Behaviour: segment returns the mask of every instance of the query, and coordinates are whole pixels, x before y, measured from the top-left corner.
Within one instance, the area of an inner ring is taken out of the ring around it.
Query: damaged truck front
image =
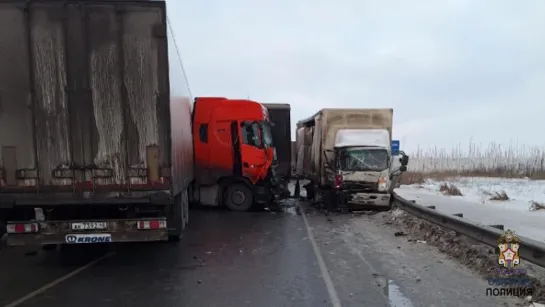
[[[0,207],[6,216],[7,245],[35,245],[93,243],[141,241],[178,240],[188,220],[189,187],[193,179],[193,151],[191,125],[191,99],[181,70],[170,68],[171,74],[179,73],[170,91],[168,38],[165,1],[0,1],[0,130]],[[176,115],[176,121],[171,121],[171,108]]]
[[[310,183],[305,186],[308,198],[314,198],[317,194],[321,194],[326,206],[330,209],[337,208],[378,208],[387,209],[391,208],[391,194],[395,186],[395,182],[401,173],[405,171],[408,163],[408,157],[402,151],[400,155],[392,156],[391,146],[393,118],[393,109],[323,109],[313,116],[298,123],[296,135],[296,150],[297,154],[296,173],[300,178],[309,179]],[[400,163],[395,163],[394,159],[398,159]]]

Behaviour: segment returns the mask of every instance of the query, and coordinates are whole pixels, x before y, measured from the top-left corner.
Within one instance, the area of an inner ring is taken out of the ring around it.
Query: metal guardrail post
[[[416,204],[401,197],[394,192],[394,199],[397,203],[397,206],[410,214],[427,221],[454,231],[472,238],[480,242],[488,245],[492,247],[497,247],[497,240],[502,233],[502,231],[496,228],[479,224],[464,218],[442,213],[436,210],[430,209],[424,206]],[[520,246],[519,253],[520,257],[541,267],[545,267],[545,244],[529,238],[518,235],[520,242]]]

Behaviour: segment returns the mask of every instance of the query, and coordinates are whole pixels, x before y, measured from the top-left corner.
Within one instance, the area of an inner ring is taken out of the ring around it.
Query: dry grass
[[[410,159],[408,167],[409,171],[401,175],[400,184],[421,184],[427,179],[433,179],[437,181],[444,181],[457,177],[491,177],[516,178],[545,179],[545,146],[518,146],[514,145],[506,147],[493,143],[483,147],[471,142],[465,151],[460,145],[450,151],[436,148],[424,150],[419,148],[415,153],[409,153]]]
[[[503,192],[497,192],[493,193],[491,198],[488,200],[502,201],[506,201],[510,199],[505,191],[501,191]]]
[[[402,184],[404,180],[415,183],[420,176],[422,181],[426,178],[431,178],[439,180],[451,177],[463,176],[472,177],[494,177],[517,178],[527,177],[533,179],[545,179],[545,146],[518,146],[514,144],[510,146],[503,146],[493,143],[483,147],[471,142],[466,150],[459,145],[450,151],[436,148],[430,149],[418,149],[415,153],[409,153],[410,159],[408,167],[410,171],[411,175],[403,175],[408,178],[402,179]]]
[[[536,201],[530,201],[530,207],[529,209],[530,211],[545,210],[545,203],[541,203]]]
[[[406,184],[404,185],[413,184],[419,184],[424,183],[425,179],[427,178],[424,174],[420,173],[412,172],[404,172],[400,177],[400,184]]]
[[[446,183],[442,183],[440,187],[440,192],[444,194],[444,195],[457,196],[463,196],[460,190],[455,185]]]

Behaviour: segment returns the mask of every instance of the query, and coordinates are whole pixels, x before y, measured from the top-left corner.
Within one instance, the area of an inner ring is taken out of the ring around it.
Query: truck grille
[[[345,190],[357,190],[361,192],[373,192],[378,190],[378,183],[357,182],[355,181],[344,181],[342,185],[342,189]]]

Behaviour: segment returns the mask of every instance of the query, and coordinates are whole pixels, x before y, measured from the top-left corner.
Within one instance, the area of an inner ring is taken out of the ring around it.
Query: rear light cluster
[[[343,182],[343,178],[342,174],[337,174],[336,176],[335,174],[334,184],[335,188],[340,188]]]
[[[137,229],[142,230],[147,230],[166,229],[167,227],[167,222],[164,220],[153,220],[149,221],[139,221],[137,225]]]
[[[6,228],[8,234],[9,233],[13,234],[28,233],[35,233],[39,231],[39,227],[38,223],[18,223],[16,224],[8,224]]]

